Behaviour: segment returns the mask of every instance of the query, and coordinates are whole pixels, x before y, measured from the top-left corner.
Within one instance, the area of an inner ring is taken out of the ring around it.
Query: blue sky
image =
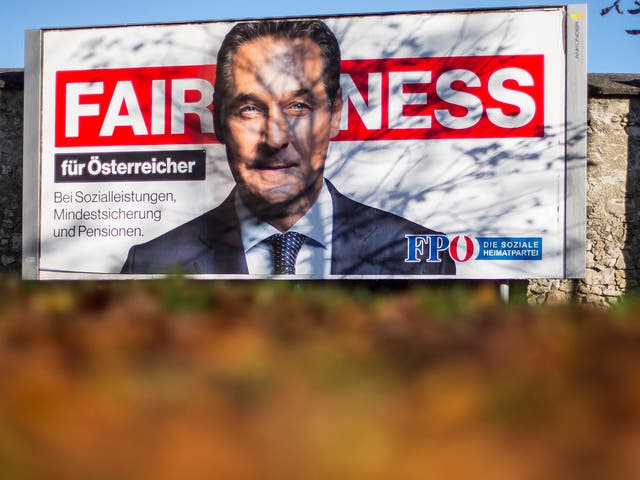
[[[261,1],[248,0],[224,1],[200,0],[110,0],[94,2],[87,0],[25,0],[21,3],[10,2],[10,6],[3,9],[0,32],[0,68],[21,68],[24,64],[24,30],[29,29],[56,27],[209,20],[261,17],[402,11],[418,11],[523,6],[556,5],[561,2],[538,0],[485,1],[451,0],[422,1],[418,0],[324,0],[320,2],[302,2],[298,0],[283,0]],[[640,36],[631,36],[624,32],[625,28],[640,28],[640,15],[619,15],[613,12],[603,18],[599,14],[601,9],[610,4],[613,0],[596,0],[588,3],[589,24],[588,31],[588,72],[625,73],[640,73]],[[630,6],[633,0],[626,0]]]

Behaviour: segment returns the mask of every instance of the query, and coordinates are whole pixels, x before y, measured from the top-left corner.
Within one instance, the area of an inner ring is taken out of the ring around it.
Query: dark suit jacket
[[[416,263],[404,262],[407,255],[406,234],[430,235],[439,233],[421,226],[396,215],[356,202],[339,193],[331,183],[327,183],[332,198],[334,214],[333,223],[331,273],[341,275],[455,275],[455,264],[447,252],[441,252],[442,263],[429,263],[423,261]],[[200,274],[247,274],[248,270],[243,249],[239,222],[235,210],[233,191],[218,207],[146,243],[132,246],[120,273],[156,274],[171,273]]]

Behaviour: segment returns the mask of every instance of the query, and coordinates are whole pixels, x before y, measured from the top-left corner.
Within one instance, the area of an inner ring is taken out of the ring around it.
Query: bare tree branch
[[[616,0],[609,6],[604,8],[600,11],[601,16],[607,15],[611,10],[615,9],[619,15],[625,13],[620,5],[622,0]],[[640,29],[628,29],[624,30],[629,34],[634,35],[640,35]],[[629,14],[635,15],[640,13],[640,8],[636,8],[634,9],[626,9]],[[634,4],[640,6],[640,0],[634,0]]]

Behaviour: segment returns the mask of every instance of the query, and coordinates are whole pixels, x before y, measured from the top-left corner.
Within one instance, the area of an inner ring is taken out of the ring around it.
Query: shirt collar
[[[289,230],[303,234],[309,238],[315,243],[327,249],[331,246],[333,221],[333,208],[332,197],[324,181],[317,200],[306,213]],[[245,253],[258,244],[272,235],[280,232],[273,226],[255,217],[245,205],[236,190],[235,199],[235,206],[240,224],[243,245]]]

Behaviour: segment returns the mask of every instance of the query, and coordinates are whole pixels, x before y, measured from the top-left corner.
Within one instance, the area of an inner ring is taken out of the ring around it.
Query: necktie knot
[[[305,236],[297,232],[290,231],[283,234],[275,234],[266,239],[271,243],[272,249],[274,272],[276,274],[295,274],[295,265],[297,256],[305,240]]]

